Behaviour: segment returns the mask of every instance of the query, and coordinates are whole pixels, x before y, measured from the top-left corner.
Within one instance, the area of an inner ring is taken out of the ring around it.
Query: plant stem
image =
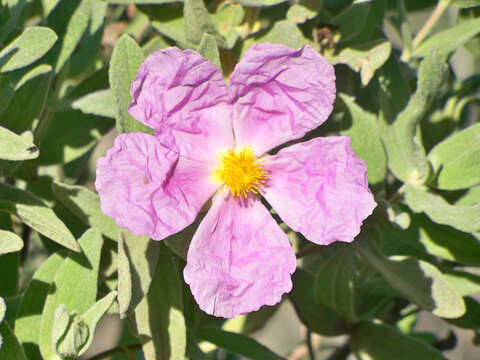
[[[314,244],[310,244],[312,245],[308,245],[301,249],[295,254],[297,259],[301,258],[313,253],[319,252],[324,247]]]
[[[413,41],[413,48],[415,49],[424,39],[430,32],[441,16],[450,4],[450,0],[440,0],[432,13],[430,17],[420,30],[415,37]]]
[[[308,329],[307,328],[306,335],[306,342],[308,350],[310,360],[315,360],[315,354],[313,349],[311,335],[311,331]]]
[[[89,360],[97,360],[104,359],[112,355],[119,353],[127,353],[127,354],[132,351],[135,351],[141,348],[141,344],[139,343],[132,343],[134,344],[123,345],[116,347],[98,354],[90,358]]]

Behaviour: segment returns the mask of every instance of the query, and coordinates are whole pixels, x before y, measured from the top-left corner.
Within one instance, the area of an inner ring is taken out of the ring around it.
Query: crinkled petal
[[[369,190],[366,176],[367,166],[361,159],[357,158],[350,146],[350,138],[344,136],[336,137],[317,138],[312,140],[285,148],[277,154],[266,159],[263,166],[269,174],[269,179],[263,190],[265,198],[277,212],[284,222],[294,230],[300,232],[309,240],[321,245],[327,245],[336,241],[351,242],[360,231],[363,220],[371,214],[376,205],[373,196]]]
[[[131,93],[133,100],[129,108],[130,114],[139,121],[155,129],[157,134],[168,135],[173,135],[182,156],[196,160],[205,161],[215,160],[215,154],[219,149],[230,148],[233,142],[230,107],[227,103],[227,88],[222,75],[218,68],[212,63],[206,60],[194,51],[190,50],[183,51],[176,48],[170,48],[152,53],[142,64],[134,81],[131,86]]]
[[[193,222],[202,206],[215,191],[218,186],[208,179],[211,171],[202,164],[179,158],[178,152],[164,147],[154,136],[142,133],[130,133],[118,136],[115,140],[114,146],[101,158],[97,162],[97,169],[95,187],[99,194],[102,212],[113,218],[118,226],[127,228],[136,235],[147,235],[156,240],[160,240],[181,230]]]
[[[264,305],[273,305],[280,301],[282,294],[290,291],[292,285],[290,275],[295,271],[296,259],[286,235],[278,226],[268,211],[256,197],[245,199],[235,198],[223,192],[214,199],[212,206],[198,228],[190,245],[184,275],[185,280],[190,286],[193,295],[202,310],[216,316],[228,318],[257,310]]]
[[[307,46],[294,50],[282,45],[265,43],[252,46],[243,56],[230,78],[230,101],[233,105],[233,126],[237,145],[249,145],[253,146],[258,156],[287,141],[300,138],[307,132],[317,127],[327,119],[332,110],[335,97],[335,76],[333,67],[311,47]]]

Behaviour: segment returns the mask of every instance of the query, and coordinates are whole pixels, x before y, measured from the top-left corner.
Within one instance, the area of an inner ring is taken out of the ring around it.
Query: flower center
[[[249,192],[257,194],[259,189],[264,183],[267,177],[267,173],[263,168],[260,161],[256,159],[252,148],[247,146],[236,149],[232,149],[218,154],[219,160],[219,166],[214,172],[215,177],[229,187],[232,195],[236,197],[242,196],[246,198]]]

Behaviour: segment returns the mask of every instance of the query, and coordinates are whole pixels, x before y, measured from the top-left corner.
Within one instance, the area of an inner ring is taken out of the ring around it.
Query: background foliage
[[[141,359],[280,359],[280,355],[249,336],[269,322],[280,306],[271,307],[227,321],[205,315],[198,308],[181,276],[189,243],[197,223],[163,242],[154,242],[117,228],[111,219],[102,214],[93,187],[96,160],[110,145],[116,133],[150,130],[128,115],[129,86],[144,58],[153,51],[171,46],[194,49],[219,66],[227,79],[241,56],[255,42],[281,43],[296,48],[309,44],[335,65],[338,94],[334,111],[328,123],[307,135],[349,134],[356,153],[368,163],[368,179],[378,206],[353,244],[337,244],[326,247],[315,246],[282,225],[295,247],[300,264],[293,277],[294,289],[283,300],[293,304],[296,315],[307,329],[304,341],[288,351],[290,359],[313,358],[320,347],[312,342],[312,334],[321,334],[323,339],[344,334],[337,348],[329,350],[330,359],[346,359],[351,353],[360,359],[441,359],[455,347],[458,329],[470,329],[472,341],[477,345],[480,322],[480,140],[479,108],[480,4],[479,0],[186,0],[0,0],[0,165],[3,181],[0,185],[0,359],[71,359],[81,356],[91,346],[99,321],[108,314],[119,314],[124,334],[114,340],[113,350],[88,358]],[[417,319],[430,312],[451,328],[447,338],[415,330]],[[457,50],[474,60],[470,70],[452,68],[451,58]],[[415,29],[409,24],[418,11],[427,12],[427,20]]]

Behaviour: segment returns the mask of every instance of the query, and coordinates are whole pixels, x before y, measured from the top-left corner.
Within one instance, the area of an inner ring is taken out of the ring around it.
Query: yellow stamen
[[[257,194],[259,189],[264,183],[267,178],[267,174],[261,165],[261,163],[255,156],[253,148],[246,146],[236,149],[231,149],[218,155],[219,159],[219,166],[214,172],[214,176],[220,181],[224,183],[229,188],[232,195],[237,197],[242,196],[246,198],[249,192]]]

